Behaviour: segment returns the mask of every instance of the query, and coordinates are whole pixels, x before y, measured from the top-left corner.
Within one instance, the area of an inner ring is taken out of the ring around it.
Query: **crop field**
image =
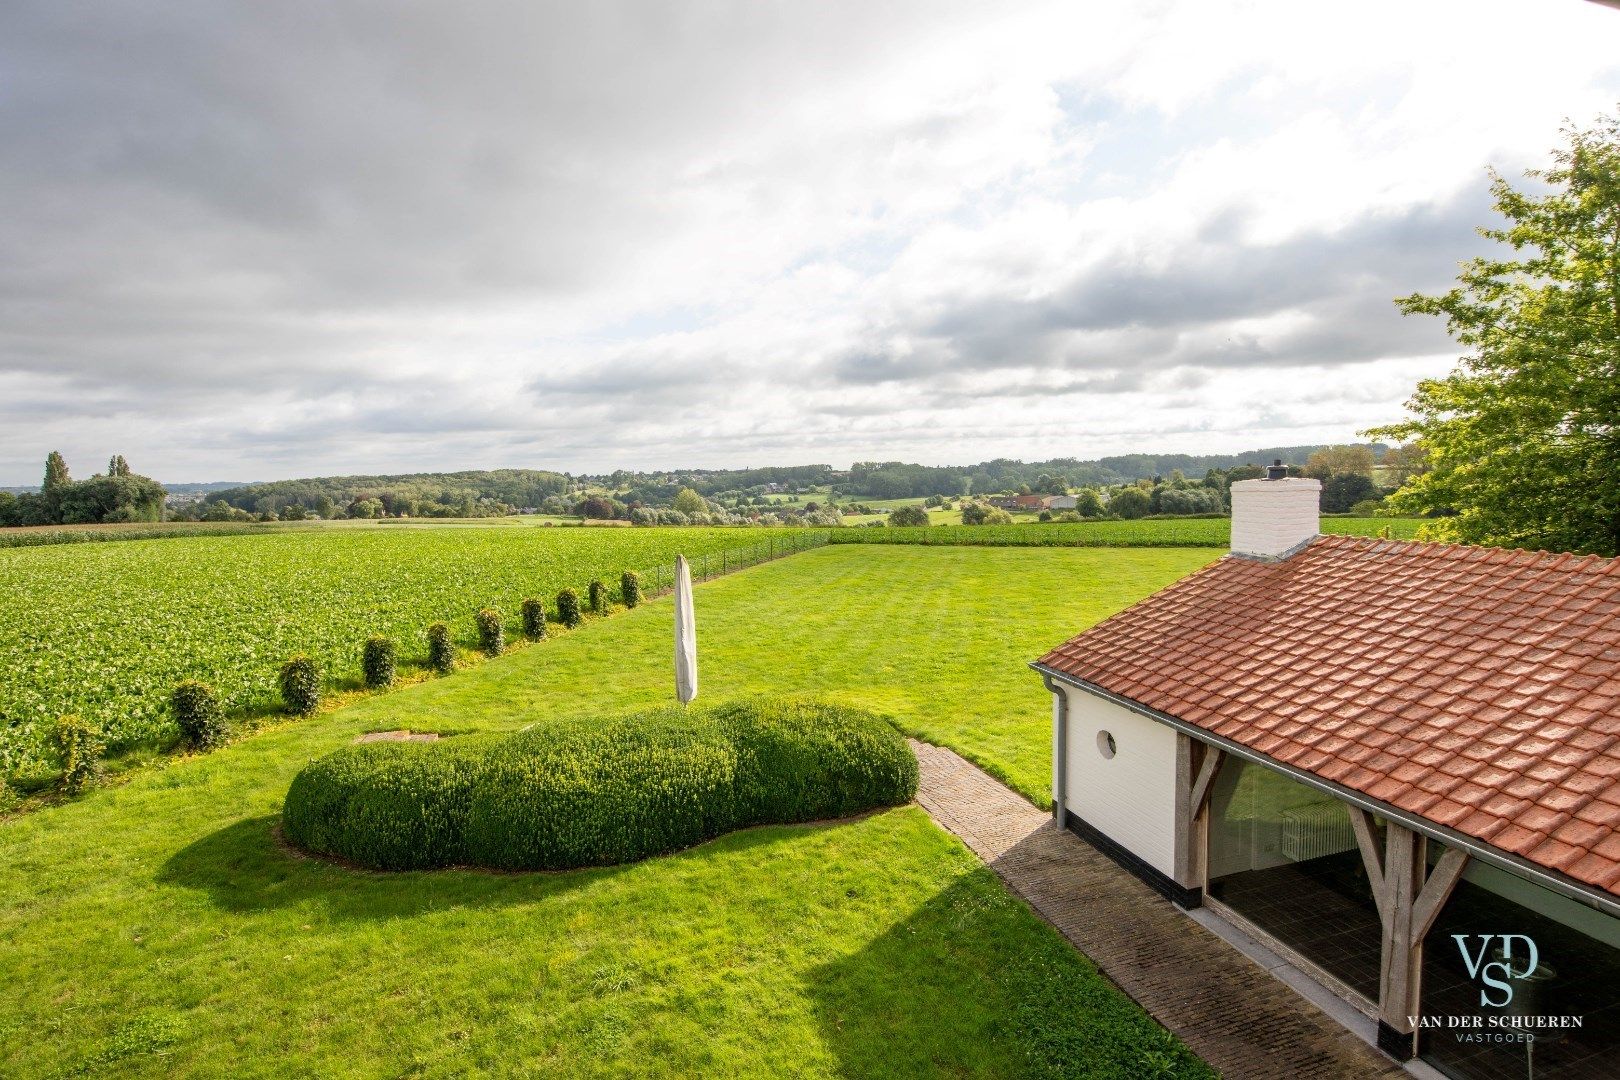
[[[1230,519],[1225,517],[1157,518],[1090,522],[939,527],[838,529],[831,534],[831,543],[1068,547],[1226,547],[1230,541]],[[1320,529],[1326,534],[1381,536],[1386,528],[1393,539],[1414,539],[1423,521],[1409,518],[1356,518],[1323,516]]]
[[[168,735],[167,696],[178,679],[200,678],[213,684],[231,711],[264,706],[275,700],[278,666],[296,651],[314,656],[330,682],[357,676],[362,642],[373,633],[394,637],[405,662],[426,654],[424,629],[436,620],[448,623],[458,643],[475,643],[473,614],[485,605],[505,612],[511,627],[523,597],[540,596],[550,608],[558,590],[600,577],[616,598],[621,571],[662,572],[666,584],[675,554],[687,554],[703,577],[721,569],[726,554],[758,556],[763,544],[783,551],[819,541],[822,534],[800,530],[459,528],[324,529],[0,550],[0,771],[25,775],[42,765],[43,735],[59,714],[77,713],[101,726],[114,750]]]

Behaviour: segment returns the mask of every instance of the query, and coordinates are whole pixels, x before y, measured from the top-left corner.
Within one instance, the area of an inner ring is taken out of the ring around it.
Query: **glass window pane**
[[[1209,894],[1360,995],[1376,1002],[1379,981],[1381,925],[1346,807],[1340,800],[1264,767],[1229,757],[1218,774],[1211,798],[1209,838]]]

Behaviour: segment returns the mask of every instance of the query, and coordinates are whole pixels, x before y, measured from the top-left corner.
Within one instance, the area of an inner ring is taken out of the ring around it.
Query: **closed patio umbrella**
[[[685,556],[678,556],[676,565],[675,606],[675,662],[677,695],[682,704],[687,704],[696,697],[698,684],[697,653],[691,572]]]

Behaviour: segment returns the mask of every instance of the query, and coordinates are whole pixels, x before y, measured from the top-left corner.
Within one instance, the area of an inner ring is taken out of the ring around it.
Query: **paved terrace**
[[[1234,1080],[1381,1077],[1410,1079],[1410,1075],[1267,971],[1198,923],[1077,836],[1054,827],[1050,816],[948,749],[912,741],[921,769],[918,801],[937,823],[962,839],[1017,893],[1142,1007],[1224,1076]]]

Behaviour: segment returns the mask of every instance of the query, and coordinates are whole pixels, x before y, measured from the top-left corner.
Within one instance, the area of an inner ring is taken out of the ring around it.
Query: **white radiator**
[[[1284,811],[1282,815],[1281,850],[1285,857],[1295,862],[1302,862],[1352,849],[1357,845],[1347,811],[1340,805],[1333,802],[1307,804]]]

